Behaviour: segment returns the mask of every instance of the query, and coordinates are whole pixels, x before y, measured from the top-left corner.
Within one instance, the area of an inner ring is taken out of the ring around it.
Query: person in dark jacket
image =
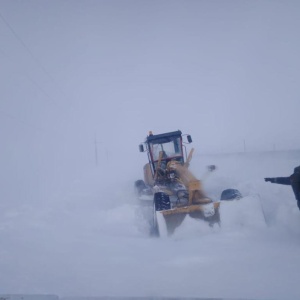
[[[269,178],[265,178],[265,181],[268,182],[274,183],[287,185],[291,185],[297,201],[297,204],[300,211],[300,166],[299,166],[295,168],[294,169],[294,173],[288,177],[281,177]]]

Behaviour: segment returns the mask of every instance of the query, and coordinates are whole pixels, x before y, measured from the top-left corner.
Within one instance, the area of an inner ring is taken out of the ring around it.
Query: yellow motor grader
[[[196,178],[189,169],[189,165],[193,154],[194,149],[192,148],[187,156],[185,144],[191,143],[192,139],[190,135],[185,135],[179,130],[177,131],[160,134],[155,135],[150,131],[144,143],[139,145],[140,152],[147,152],[149,161],[144,167],[144,180],[137,180],[135,183],[135,189],[137,194],[140,199],[151,199],[153,206],[153,215],[152,230],[155,235],[170,235],[182,222],[187,215],[193,218],[201,219],[207,221],[210,226],[220,222],[220,218],[219,211],[220,201],[215,202],[206,196],[202,188],[201,181]],[[215,166],[209,166],[212,172]]]

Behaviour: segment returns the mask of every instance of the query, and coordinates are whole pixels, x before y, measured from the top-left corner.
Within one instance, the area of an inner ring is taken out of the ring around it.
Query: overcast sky
[[[243,139],[253,149],[270,150],[275,143],[278,149],[300,147],[298,136],[300,100],[298,94],[300,62],[300,5],[298,1],[84,1],[6,1],[0,0],[0,25],[1,127],[7,127],[4,138],[16,131],[20,135],[39,140],[41,135],[31,127],[49,132],[54,140],[56,131],[77,137],[79,143],[95,134],[115,139],[115,135],[130,136],[130,143],[142,141],[150,129],[157,133],[180,129],[193,135],[195,141],[200,140],[201,147],[207,151],[236,151],[243,148]],[[9,115],[16,119],[7,120]]]
[[[192,135],[197,151],[202,153],[243,151],[245,141],[247,151],[267,150],[300,149],[298,129],[300,125],[299,114],[300,104],[299,91],[300,57],[300,1],[294,1],[90,1],[64,1],[0,0],[0,119],[1,157],[2,163],[9,164],[8,169],[23,165],[25,170],[29,167],[23,163],[39,163],[42,167],[54,157],[56,164],[65,162],[67,157],[71,162],[95,163],[95,138],[101,158],[124,153],[129,164],[139,155],[137,146],[146,136],[149,130],[160,133],[179,129]]]

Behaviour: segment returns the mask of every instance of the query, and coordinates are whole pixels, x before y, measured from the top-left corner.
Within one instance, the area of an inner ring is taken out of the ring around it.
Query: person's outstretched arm
[[[280,184],[287,185],[291,185],[291,181],[290,177],[277,177],[275,178],[264,178],[266,182],[268,182]]]

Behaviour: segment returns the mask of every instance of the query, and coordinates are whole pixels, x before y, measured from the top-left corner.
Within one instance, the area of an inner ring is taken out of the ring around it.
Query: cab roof
[[[171,132],[160,134],[155,135],[151,134],[148,135],[146,139],[146,142],[150,142],[154,141],[158,139],[163,139],[168,137],[172,137],[174,136],[178,137],[182,135],[182,133],[179,129],[178,131]]]

